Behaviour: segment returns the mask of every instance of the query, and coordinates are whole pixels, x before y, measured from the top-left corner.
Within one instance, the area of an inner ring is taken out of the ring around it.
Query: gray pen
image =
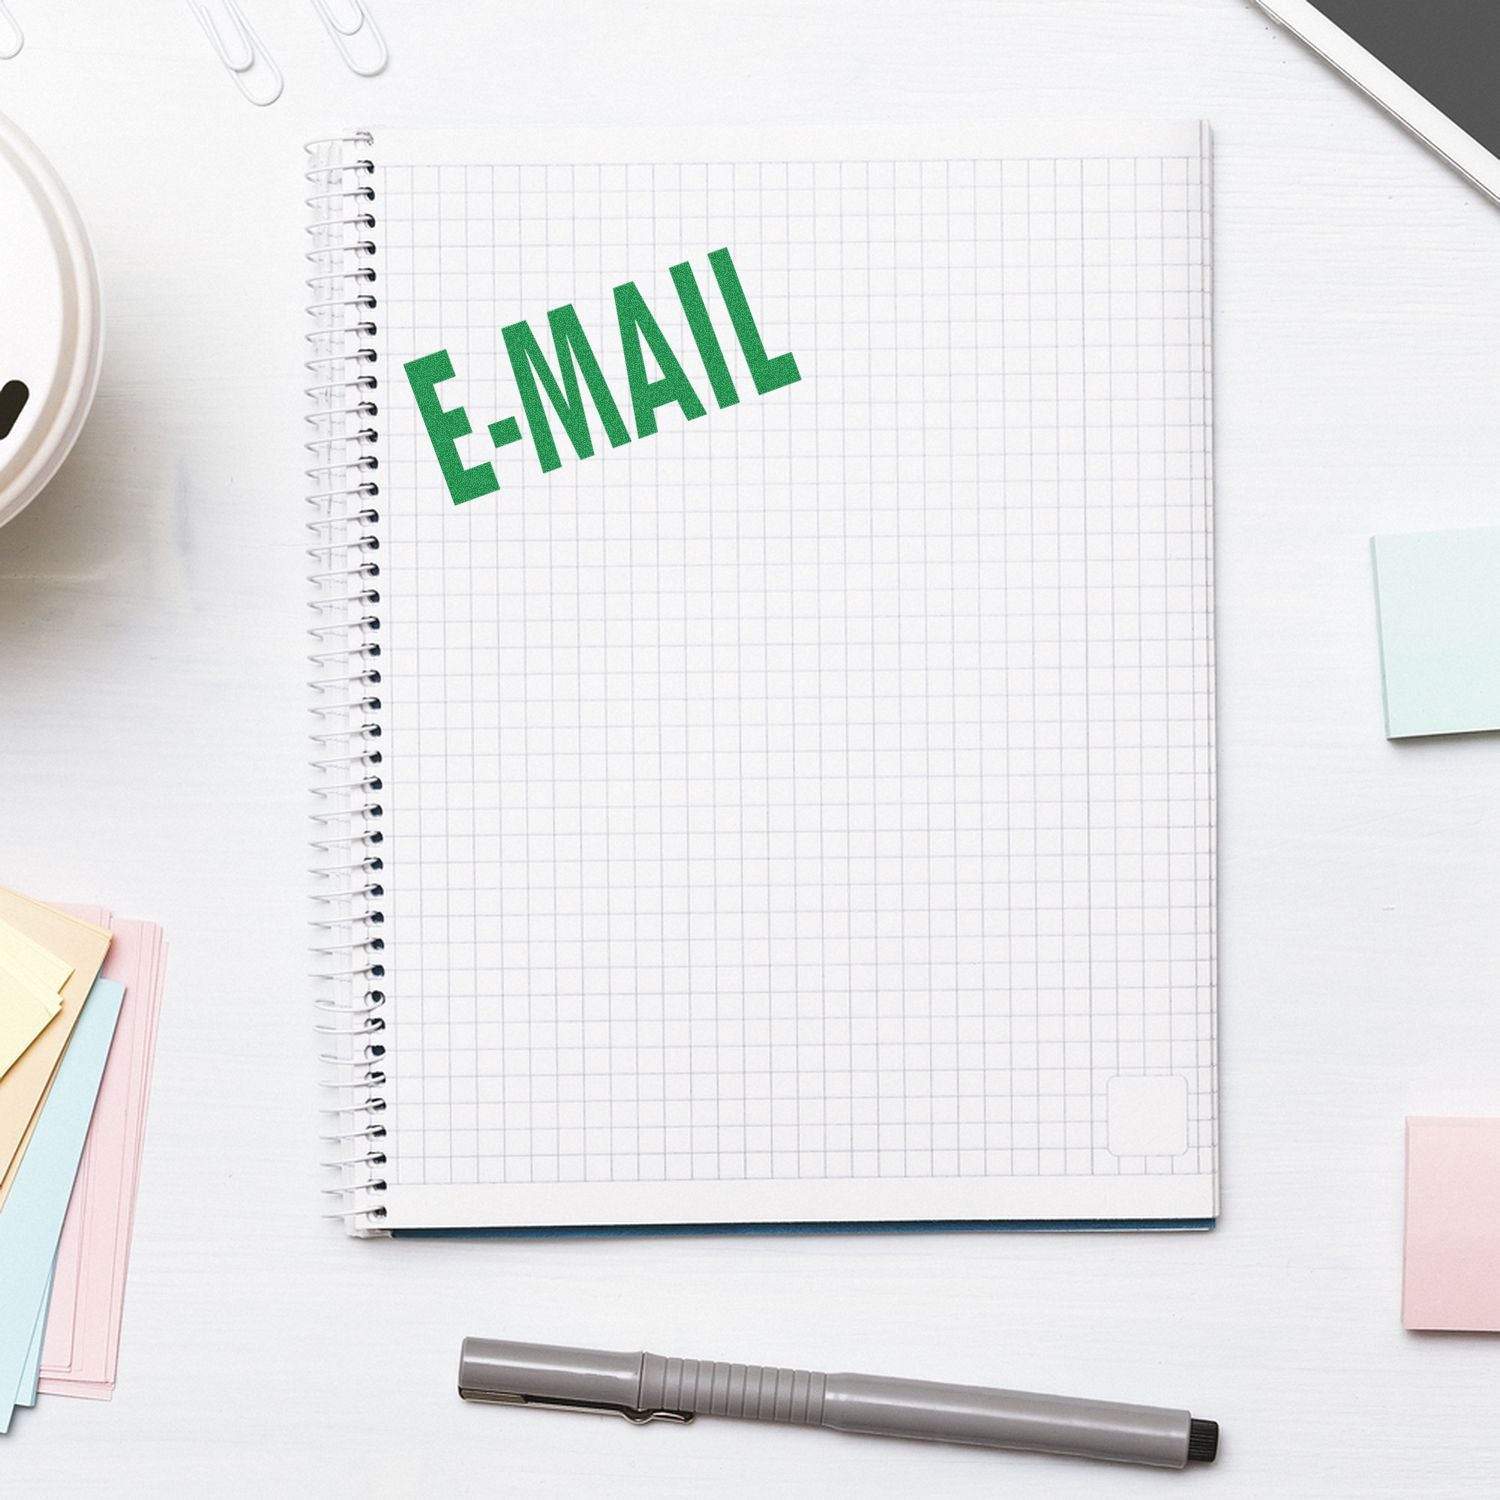
[[[1212,1463],[1218,1449],[1218,1425],[1180,1410],[859,1374],[826,1374],[783,1368],[664,1358],[655,1354],[599,1351],[518,1342],[469,1338],[463,1342],[459,1371],[459,1393],[464,1399],[510,1405],[614,1413],[637,1423],[658,1420],[684,1422],[706,1415],[824,1427],[841,1431],[1066,1455],[1182,1469],[1190,1462]]]

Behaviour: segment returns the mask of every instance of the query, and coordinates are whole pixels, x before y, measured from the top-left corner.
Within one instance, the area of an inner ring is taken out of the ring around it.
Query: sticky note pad
[[[1500,529],[1495,527],[1374,537],[1372,541],[1387,737],[1394,738],[1500,729]]]
[[[38,1348],[38,1322],[51,1280],[57,1247],[122,1004],[125,987],[109,980],[98,980],[85,1000],[29,1148],[14,1178],[14,1189],[0,1209],[0,1262],[5,1268],[5,1297],[0,1300],[0,1434],[9,1430],[14,1405],[29,1394],[33,1354]]]
[[[1407,1124],[1406,1230],[1403,1294],[1403,1326],[1415,1330],[1500,1331],[1500,1118],[1409,1118]]]

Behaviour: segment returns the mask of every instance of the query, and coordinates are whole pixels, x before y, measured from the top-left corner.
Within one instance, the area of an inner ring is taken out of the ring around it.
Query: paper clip
[[[268,106],[280,97],[284,83],[283,76],[236,0],[222,0],[223,8],[237,31],[236,44],[231,47],[207,6],[200,0],[189,0],[189,4],[220,60],[229,71],[239,91],[251,103],[259,107]],[[263,90],[254,90],[248,80],[258,69],[266,75]]]
[[[0,0],[0,60],[8,60],[18,55],[24,46],[24,35],[18,23],[5,4]]]
[[[335,10],[331,0],[313,0],[314,7],[344,62],[357,75],[368,77],[378,75],[390,61],[388,48],[364,0],[346,0],[352,12],[352,20],[345,19]],[[369,44],[363,49],[370,54],[368,60],[362,60],[350,40],[356,38],[365,38]]]

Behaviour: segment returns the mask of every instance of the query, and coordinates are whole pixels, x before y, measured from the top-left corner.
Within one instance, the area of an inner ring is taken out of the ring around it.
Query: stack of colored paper
[[[114,1386],[133,1211],[141,1157],[165,955],[160,928],[87,909],[58,910],[0,888],[0,1288],[0,1432],[8,1431],[15,1407],[34,1404],[39,1391],[107,1399]]]

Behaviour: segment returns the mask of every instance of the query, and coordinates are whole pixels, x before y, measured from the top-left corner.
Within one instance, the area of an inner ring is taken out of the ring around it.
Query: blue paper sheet
[[[8,1432],[16,1403],[29,1390],[34,1339],[43,1315],[61,1231],[124,996],[124,985],[101,979],[94,984],[80,1014],[27,1149],[0,1214],[0,1267],[4,1267],[5,1295],[0,1298],[0,1432]]]
[[[22,1372],[21,1386],[17,1393],[15,1404],[19,1406],[35,1407],[38,1398],[40,1370],[48,1315],[55,1277],[56,1256],[54,1256],[53,1268],[49,1273],[39,1309],[31,1343]]]
[[[1500,526],[1375,537],[1372,542],[1388,739],[1500,730]]]

